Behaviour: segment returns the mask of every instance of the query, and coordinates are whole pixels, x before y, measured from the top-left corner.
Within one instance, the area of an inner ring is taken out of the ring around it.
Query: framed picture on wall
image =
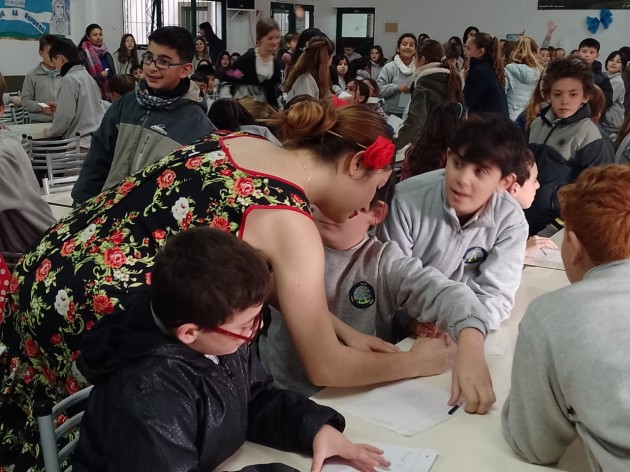
[[[0,0],[0,38],[27,39],[35,40],[44,34],[52,34],[62,36],[70,36],[70,0]]]

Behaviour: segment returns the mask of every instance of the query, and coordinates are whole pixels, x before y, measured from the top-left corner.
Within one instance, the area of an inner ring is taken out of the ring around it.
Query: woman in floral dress
[[[270,262],[275,276],[277,303],[287,318],[287,324],[310,379],[319,385],[362,385],[414,376],[418,357],[407,353],[383,354],[364,352],[339,345],[338,338],[350,346],[386,351],[393,347],[373,337],[360,334],[329,315],[326,303],[323,280],[324,257],[321,240],[310,215],[309,201],[317,205],[329,218],[341,222],[369,206],[376,190],[388,180],[393,150],[386,125],[373,111],[353,106],[337,109],[328,103],[300,102],[275,119],[285,148],[280,148],[263,139],[247,135],[213,135],[194,145],[183,147],[79,207],[49,230],[17,267],[11,280],[8,305],[0,325],[6,350],[1,359],[0,456],[16,466],[16,471],[31,467],[39,453],[32,409],[35,398],[60,400],[85,385],[74,364],[79,352],[82,335],[101,317],[126,307],[139,288],[151,282],[152,260],[169,237],[192,226],[206,225],[227,230],[262,250]]]

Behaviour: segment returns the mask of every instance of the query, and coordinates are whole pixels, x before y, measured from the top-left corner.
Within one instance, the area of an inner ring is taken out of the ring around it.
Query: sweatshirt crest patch
[[[352,305],[357,308],[364,309],[368,308],[374,304],[375,300],[375,291],[373,287],[368,283],[364,281],[360,281],[353,285],[349,292],[349,299]]]
[[[472,247],[467,249],[464,255],[463,259],[466,264],[480,263],[486,260],[488,256],[488,252],[484,248],[478,247]]]

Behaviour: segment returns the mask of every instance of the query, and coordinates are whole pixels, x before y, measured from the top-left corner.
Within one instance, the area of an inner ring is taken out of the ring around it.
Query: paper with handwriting
[[[356,443],[361,443],[370,444],[384,451],[383,456],[392,464],[387,468],[378,467],[377,470],[381,470],[391,472],[428,472],[438,456],[437,451],[408,448],[388,444],[376,443],[368,441],[352,439]],[[322,472],[349,472],[358,470],[341,460],[330,460],[322,467]]]

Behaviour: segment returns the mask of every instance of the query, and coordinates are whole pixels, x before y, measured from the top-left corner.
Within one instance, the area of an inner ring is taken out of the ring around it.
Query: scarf
[[[81,46],[82,50],[85,52],[87,60],[88,71],[91,76],[100,76],[104,69],[103,68],[99,57],[105,55],[108,51],[105,45],[98,47],[93,46],[89,41],[84,41]]]
[[[409,66],[405,65],[398,54],[394,57],[394,61],[396,65],[400,71],[403,75],[408,75],[412,74],[415,70],[416,69],[415,62],[413,58]]]
[[[174,90],[161,94],[157,94],[149,88],[145,79],[141,79],[138,83],[135,93],[137,102],[141,107],[149,109],[164,109],[169,107],[183,97],[190,87],[190,79],[185,78],[181,80],[178,86]]]

